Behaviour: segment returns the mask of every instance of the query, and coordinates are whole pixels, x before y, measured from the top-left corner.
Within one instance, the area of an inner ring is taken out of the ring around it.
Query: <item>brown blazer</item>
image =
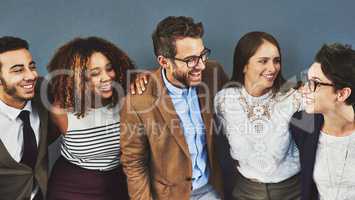
[[[180,126],[180,121],[165,87],[161,75],[161,68],[157,68],[152,74],[149,82],[143,95],[129,95],[125,98],[123,106],[121,110],[121,160],[124,170],[127,175],[129,195],[132,200],[161,200],[165,199],[172,200],[186,200],[190,199],[191,188],[192,166],[188,147],[184,137],[183,130]],[[206,63],[206,68],[202,73],[202,79],[204,84],[198,85],[198,93],[202,117],[205,123],[209,168],[210,166],[210,183],[218,193],[222,196],[222,185],[220,168],[216,157],[213,136],[213,98],[215,94],[223,85],[227,81],[227,77],[218,63],[211,61]]]

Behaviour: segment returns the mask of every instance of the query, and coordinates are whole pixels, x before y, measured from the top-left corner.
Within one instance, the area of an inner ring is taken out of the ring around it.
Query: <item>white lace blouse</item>
[[[297,174],[300,170],[299,153],[288,129],[288,124],[293,114],[302,108],[302,94],[292,88],[288,92],[273,94],[271,91],[259,97],[254,97],[248,94],[244,88],[225,88],[216,94],[214,102],[215,109],[219,123],[219,128],[221,128],[229,141],[231,157],[239,162],[238,170],[244,176],[250,179],[255,179],[264,183],[276,183],[287,179]]]

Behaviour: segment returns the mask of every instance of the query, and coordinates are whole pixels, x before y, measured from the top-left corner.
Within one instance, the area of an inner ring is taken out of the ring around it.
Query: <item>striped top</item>
[[[108,171],[114,169],[119,165],[120,151],[120,131],[119,112],[114,112],[114,109],[110,109],[106,107],[93,109],[88,112],[85,117],[79,119],[72,113],[68,113],[68,132],[63,136],[61,148],[61,155],[70,162],[83,168],[93,170]]]

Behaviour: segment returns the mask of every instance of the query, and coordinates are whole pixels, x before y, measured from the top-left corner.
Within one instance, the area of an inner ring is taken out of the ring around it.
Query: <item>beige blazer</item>
[[[189,151],[179,119],[174,107],[171,99],[164,85],[161,74],[161,68],[157,68],[151,75],[149,82],[143,95],[128,95],[124,100],[123,106],[121,109],[121,160],[124,170],[127,175],[129,195],[132,200],[161,200],[165,199],[172,200],[186,200],[190,199],[191,188],[192,166]],[[206,62],[206,68],[203,72],[202,78],[203,82],[198,88],[198,93],[202,117],[204,121],[206,129],[206,138],[210,171],[210,183],[218,193],[222,196],[222,185],[220,168],[216,156],[214,142],[213,123],[213,98],[215,94],[223,85],[227,81],[227,77],[219,64],[213,61]]]

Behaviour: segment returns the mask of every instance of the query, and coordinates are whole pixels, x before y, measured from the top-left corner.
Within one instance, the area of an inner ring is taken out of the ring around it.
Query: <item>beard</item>
[[[14,86],[8,86],[8,85],[5,80],[1,77],[0,78],[1,82],[3,89],[3,90],[6,94],[6,95],[11,97],[17,100],[22,101],[26,101],[31,99],[33,98],[25,98],[18,95],[17,96],[18,91],[16,87]]]
[[[15,87],[9,87],[6,82],[1,76],[0,78],[3,88],[4,91],[7,95],[12,96],[16,94],[17,90]]]
[[[189,87],[188,73],[184,74],[180,73],[176,73],[178,72],[175,70],[173,72],[173,77],[178,81],[185,87]]]
[[[174,63],[171,69],[172,71],[172,75],[174,79],[181,83],[183,87],[188,87],[186,88],[190,87],[191,80],[190,82],[189,78],[189,73],[190,73],[192,69],[190,69],[186,71],[181,71],[177,70],[178,68],[178,66]]]

